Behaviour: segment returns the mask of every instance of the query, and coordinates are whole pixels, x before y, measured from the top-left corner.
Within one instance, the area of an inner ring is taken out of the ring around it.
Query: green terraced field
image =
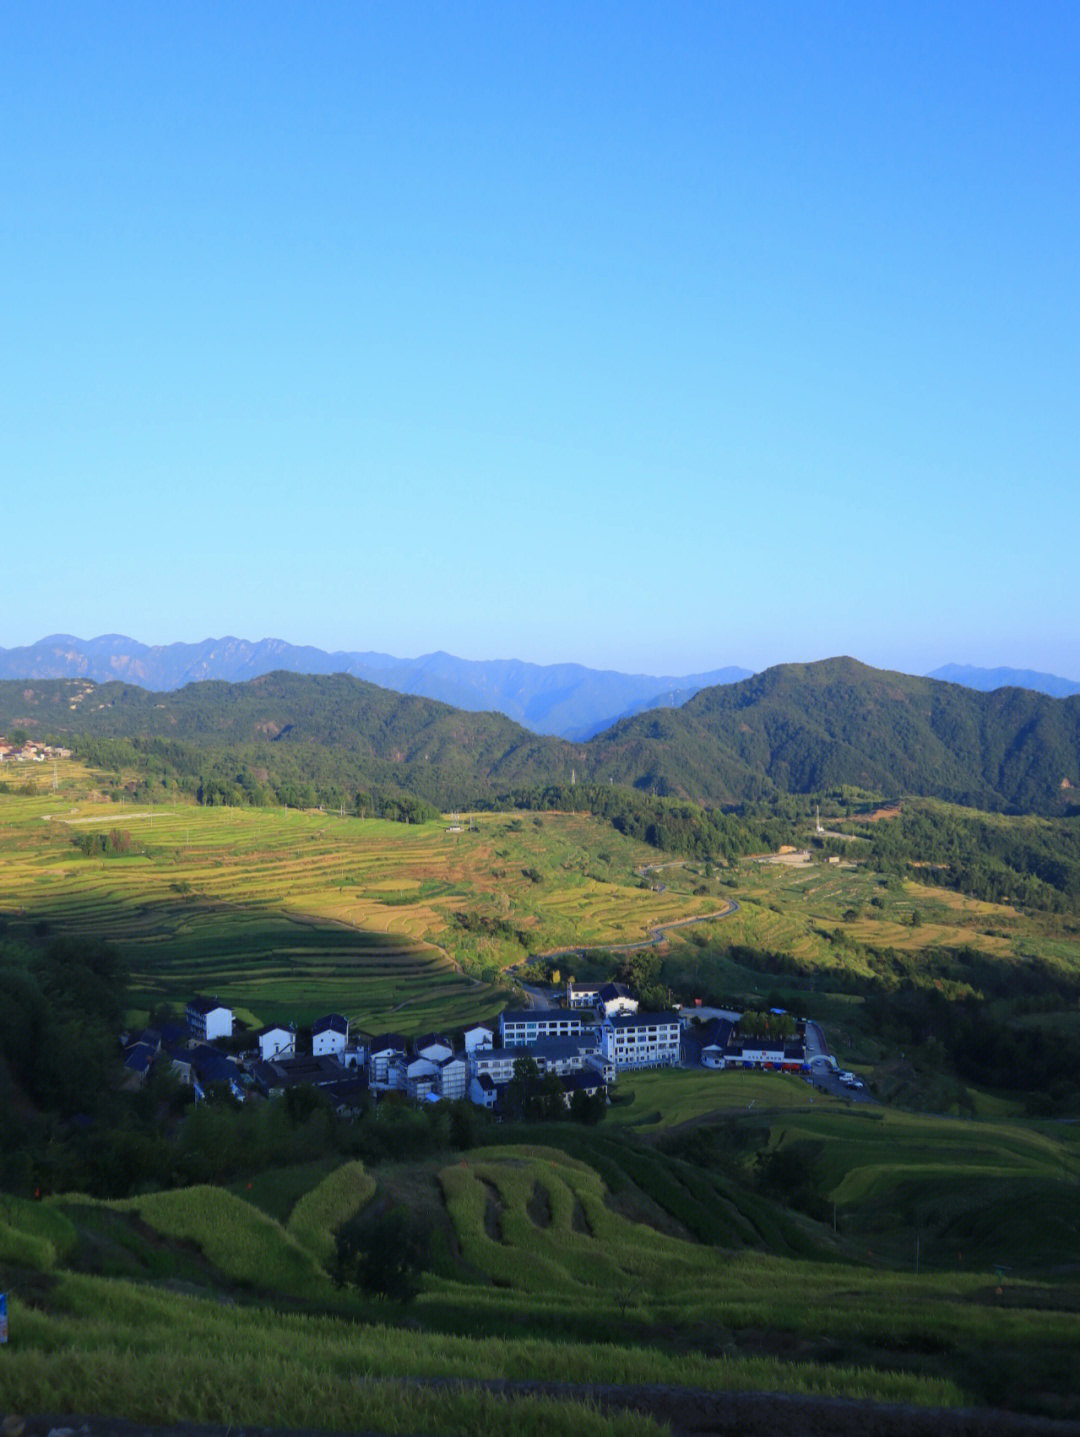
[[[632,1214],[652,1190],[664,1197],[663,1166],[634,1158],[612,1189],[589,1158],[594,1146],[612,1156],[619,1134],[578,1131],[579,1157],[542,1145],[494,1146],[444,1158],[429,1169],[452,1242],[408,1312],[332,1288],[325,1270],[333,1226],[347,1210],[401,1180],[402,1169],[369,1175],[350,1163],[322,1176],[314,1170],[285,1227],[243,1197],[201,1187],[105,1204],[69,1199],[12,1206],[0,1235],[0,1262],[11,1263],[5,1232],[22,1235],[18,1271],[49,1270],[51,1284],[30,1304],[12,1282],[12,1343],[5,1355],[5,1396],[15,1408],[41,1409],[47,1395],[67,1410],[117,1411],[141,1420],[310,1423],[319,1400],[323,1426],[341,1430],[378,1421],[386,1431],[509,1431],[519,1405],[469,1409],[464,1395],[428,1393],[418,1408],[389,1390],[380,1398],[355,1379],[433,1377],[623,1383],[832,1395],[945,1406],[968,1404],[994,1389],[986,1361],[1015,1376],[1019,1359],[1046,1381],[1065,1381],[1080,1352],[1080,1304],[1076,1289],[978,1271],[903,1273],[842,1257],[842,1239],[832,1261],[793,1260],[753,1247],[704,1244]],[[1003,1127],[979,1137],[970,1159],[1013,1166],[1062,1162],[1056,1146]],[[144,1279],[107,1279],[67,1269],[69,1260],[85,1267],[85,1233],[98,1244],[122,1238],[146,1269]],[[818,1113],[796,1115],[804,1130],[841,1142],[844,1126],[854,1129],[850,1153],[863,1167],[887,1125]],[[545,1409],[550,1432],[649,1430],[600,1424],[569,1395]],[[170,1253],[189,1295],[159,1289]],[[540,1413],[525,1406],[515,1431],[539,1431]],[[686,1165],[667,1161],[668,1182],[686,1183]],[[217,1300],[232,1285],[247,1298],[242,1307]],[[926,1144],[930,1129],[916,1126],[906,1140]],[[771,1352],[759,1350],[762,1332],[771,1334]],[[632,1169],[645,1187],[626,1186]]]
[[[407,825],[283,809],[228,809],[166,804],[137,808],[93,798],[93,775],[60,763],[61,787],[32,797],[0,793],[0,854],[5,870],[5,907],[13,919],[79,937],[105,937],[120,947],[130,965],[135,1016],[161,1002],[182,1004],[194,990],[209,989],[251,1024],[309,1020],[330,1009],[344,1011],[359,1028],[415,1032],[436,1026],[453,1029],[493,1016],[507,1001],[498,973],[532,948],[641,940],[660,922],[723,908],[723,903],[675,889],[661,894],[638,886],[637,871],[656,852],[583,815],[545,815],[540,824],[491,814],[463,824]],[[85,856],[77,840],[117,829],[130,836],[131,852],[122,856]]]

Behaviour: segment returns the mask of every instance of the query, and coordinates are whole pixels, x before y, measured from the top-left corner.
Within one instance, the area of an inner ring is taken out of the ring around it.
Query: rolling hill
[[[468,713],[428,699],[393,692],[345,675],[307,676],[276,672],[241,684],[199,683],[168,693],[153,693],[129,684],[65,680],[0,683],[0,726],[34,733],[166,741],[205,750],[240,750],[246,763],[292,764],[298,773],[335,766],[349,779],[391,785],[449,807],[523,787],[589,779],[716,805],[761,798],[785,791],[805,793],[845,784],[886,792],[928,795],[986,807],[1060,813],[1080,785],[1080,697],[1057,699],[1012,687],[984,693],[939,681],[873,669],[846,657],[808,664],[779,666],[741,682],[703,689],[678,709],[656,709],[625,719],[588,742],[575,744],[537,735],[497,713]]]
[[[618,723],[590,743],[590,775],[710,802],[757,796],[770,788],[805,793],[847,783],[886,792],[928,794],[987,807],[1056,811],[1080,781],[1080,699],[1054,699],[1018,688],[983,693],[939,681],[872,669],[848,657],[808,664],[777,666],[738,684],[702,690],[679,709],[650,712]]]

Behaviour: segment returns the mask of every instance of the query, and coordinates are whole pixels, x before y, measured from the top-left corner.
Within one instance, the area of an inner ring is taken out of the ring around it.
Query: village
[[[330,1012],[317,1020],[299,1037],[297,1027],[270,1026],[249,1035],[239,1031],[233,1011],[213,998],[194,996],[181,1018],[123,1037],[128,1086],[140,1087],[156,1064],[162,1063],[201,1100],[211,1097],[219,1084],[237,1101],[275,1098],[302,1085],[319,1089],[341,1116],[356,1116],[371,1098],[393,1093],[420,1104],[464,1099],[499,1116],[507,1110],[507,1092],[525,1060],[536,1077],[553,1079],[565,1108],[605,1102],[623,1073],[655,1068],[754,1069],[793,1073],[861,1089],[863,1081],[838,1069],[817,1024],[777,1011],[744,1014],[700,1005],[645,1012],[628,986],[615,980],[589,986],[570,980],[559,1005],[505,1009],[494,1023],[477,1023],[452,1037],[434,1032],[410,1039],[397,1033],[355,1034],[344,1016]]]

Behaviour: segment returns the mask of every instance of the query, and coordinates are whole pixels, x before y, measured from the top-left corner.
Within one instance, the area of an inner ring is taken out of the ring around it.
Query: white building
[[[430,1094],[438,1091],[440,1071],[439,1066],[434,1062],[425,1058],[416,1058],[406,1064],[399,1058],[396,1066],[404,1066],[404,1089],[412,1100],[423,1099]]]
[[[404,1057],[408,1047],[407,1040],[399,1034],[388,1033],[374,1036],[369,1044],[367,1060],[369,1085],[373,1088],[386,1087],[390,1085],[390,1066],[395,1057]]]
[[[323,1056],[333,1054],[342,1055],[348,1045],[348,1021],[340,1014],[329,1014],[312,1023],[312,1051],[314,1056]]]
[[[567,1006],[571,1008],[591,1008],[596,1005],[599,995],[599,985],[595,983],[578,983],[569,979],[566,985],[566,996]]]
[[[438,1091],[441,1097],[447,1100],[455,1100],[465,1096],[469,1077],[469,1066],[466,1058],[460,1055],[455,1055],[439,1063]]]
[[[580,1014],[566,1009],[555,1008],[506,1011],[500,1015],[500,1039],[503,1047],[526,1046],[546,1038],[569,1037],[581,1034],[583,1027],[583,1020]]]
[[[429,1034],[421,1036],[414,1041],[413,1049],[416,1055],[436,1063],[439,1063],[453,1056],[453,1047],[447,1038],[434,1034]]]
[[[595,1005],[598,1017],[612,1016],[616,1014],[637,1012],[640,1003],[633,996],[627,986],[621,983],[609,982],[599,988]]]
[[[478,1024],[464,1031],[464,1046],[467,1054],[471,1054],[476,1048],[492,1048],[494,1044],[494,1031],[490,1026],[483,1024]]]
[[[221,1037],[231,1037],[233,1032],[233,1012],[218,1002],[204,997],[195,997],[188,1003],[186,1011],[186,1019],[189,1030],[194,1038],[207,1043]]]
[[[602,1044],[604,1057],[613,1064],[616,1071],[662,1066],[676,1066],[680,1060],[680,1026],[678,1014],[673,1011],[613,1014],[602,1023]]]
[[[561,1075],[583,1070],[591,1060],[599,1056],[599,1036],[595,1029],[576,1037],[543,1039],[530,1046],[527,1053],[536,1062],[539,1072],[543,1075],[550,1073]]]
[[[498,1101],[500,1090],[500,1085],[496,1085],[490,1076],[486,1074],[470,1077],[468,1091],[468,1096],[471,1102],[489,1110],[493,1109]]]
[[[269,1027],[258,1035],[258,1043],[261,1061],[267,1062],[280,1057],[295,1057],[295,1032],[281,1027]]]
[[[470,1074],[474,1077],[486,1076],[495,1084],[503,1084],[513,1079],[515,1063],[528,1055],[519,1048],[477,1049],[470,1055],[469,1062]]]

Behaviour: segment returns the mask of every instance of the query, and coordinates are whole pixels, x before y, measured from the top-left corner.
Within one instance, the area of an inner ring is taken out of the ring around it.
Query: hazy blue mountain
[[[278,671],[318,675],[345,673],[402,693],[432,698],[470,712],[500,712],[535,732],[579,740],[587,739],[619,718],[662,704],[682,703],[704,688],[749,677],[749,670],[732,667],[686,676],[627,675],[616,671],[600,671],[574,664],[540,665],[513,660],[470,661],[440,651],[410,660],[376,652],[328,652],[309,646],[295,646],[274,638],[254,642],[233,637],[151,647],[119,634],[84,640],[68,635],[54,635],[28,646],[0,650],[0,679],[86,678],[101,683],[118,680],[156,691],[172,691],[189,683],[216,680],[237,683]]]
[[[1061,698],[1080,693],[1080,682],[1062,677],[1031,670],[1023,670],[1004,667],[988,668],[948,663],[926,676],[931,678],[959,684],[979,691],[989,692],[1006,687],[1017,687]]]

